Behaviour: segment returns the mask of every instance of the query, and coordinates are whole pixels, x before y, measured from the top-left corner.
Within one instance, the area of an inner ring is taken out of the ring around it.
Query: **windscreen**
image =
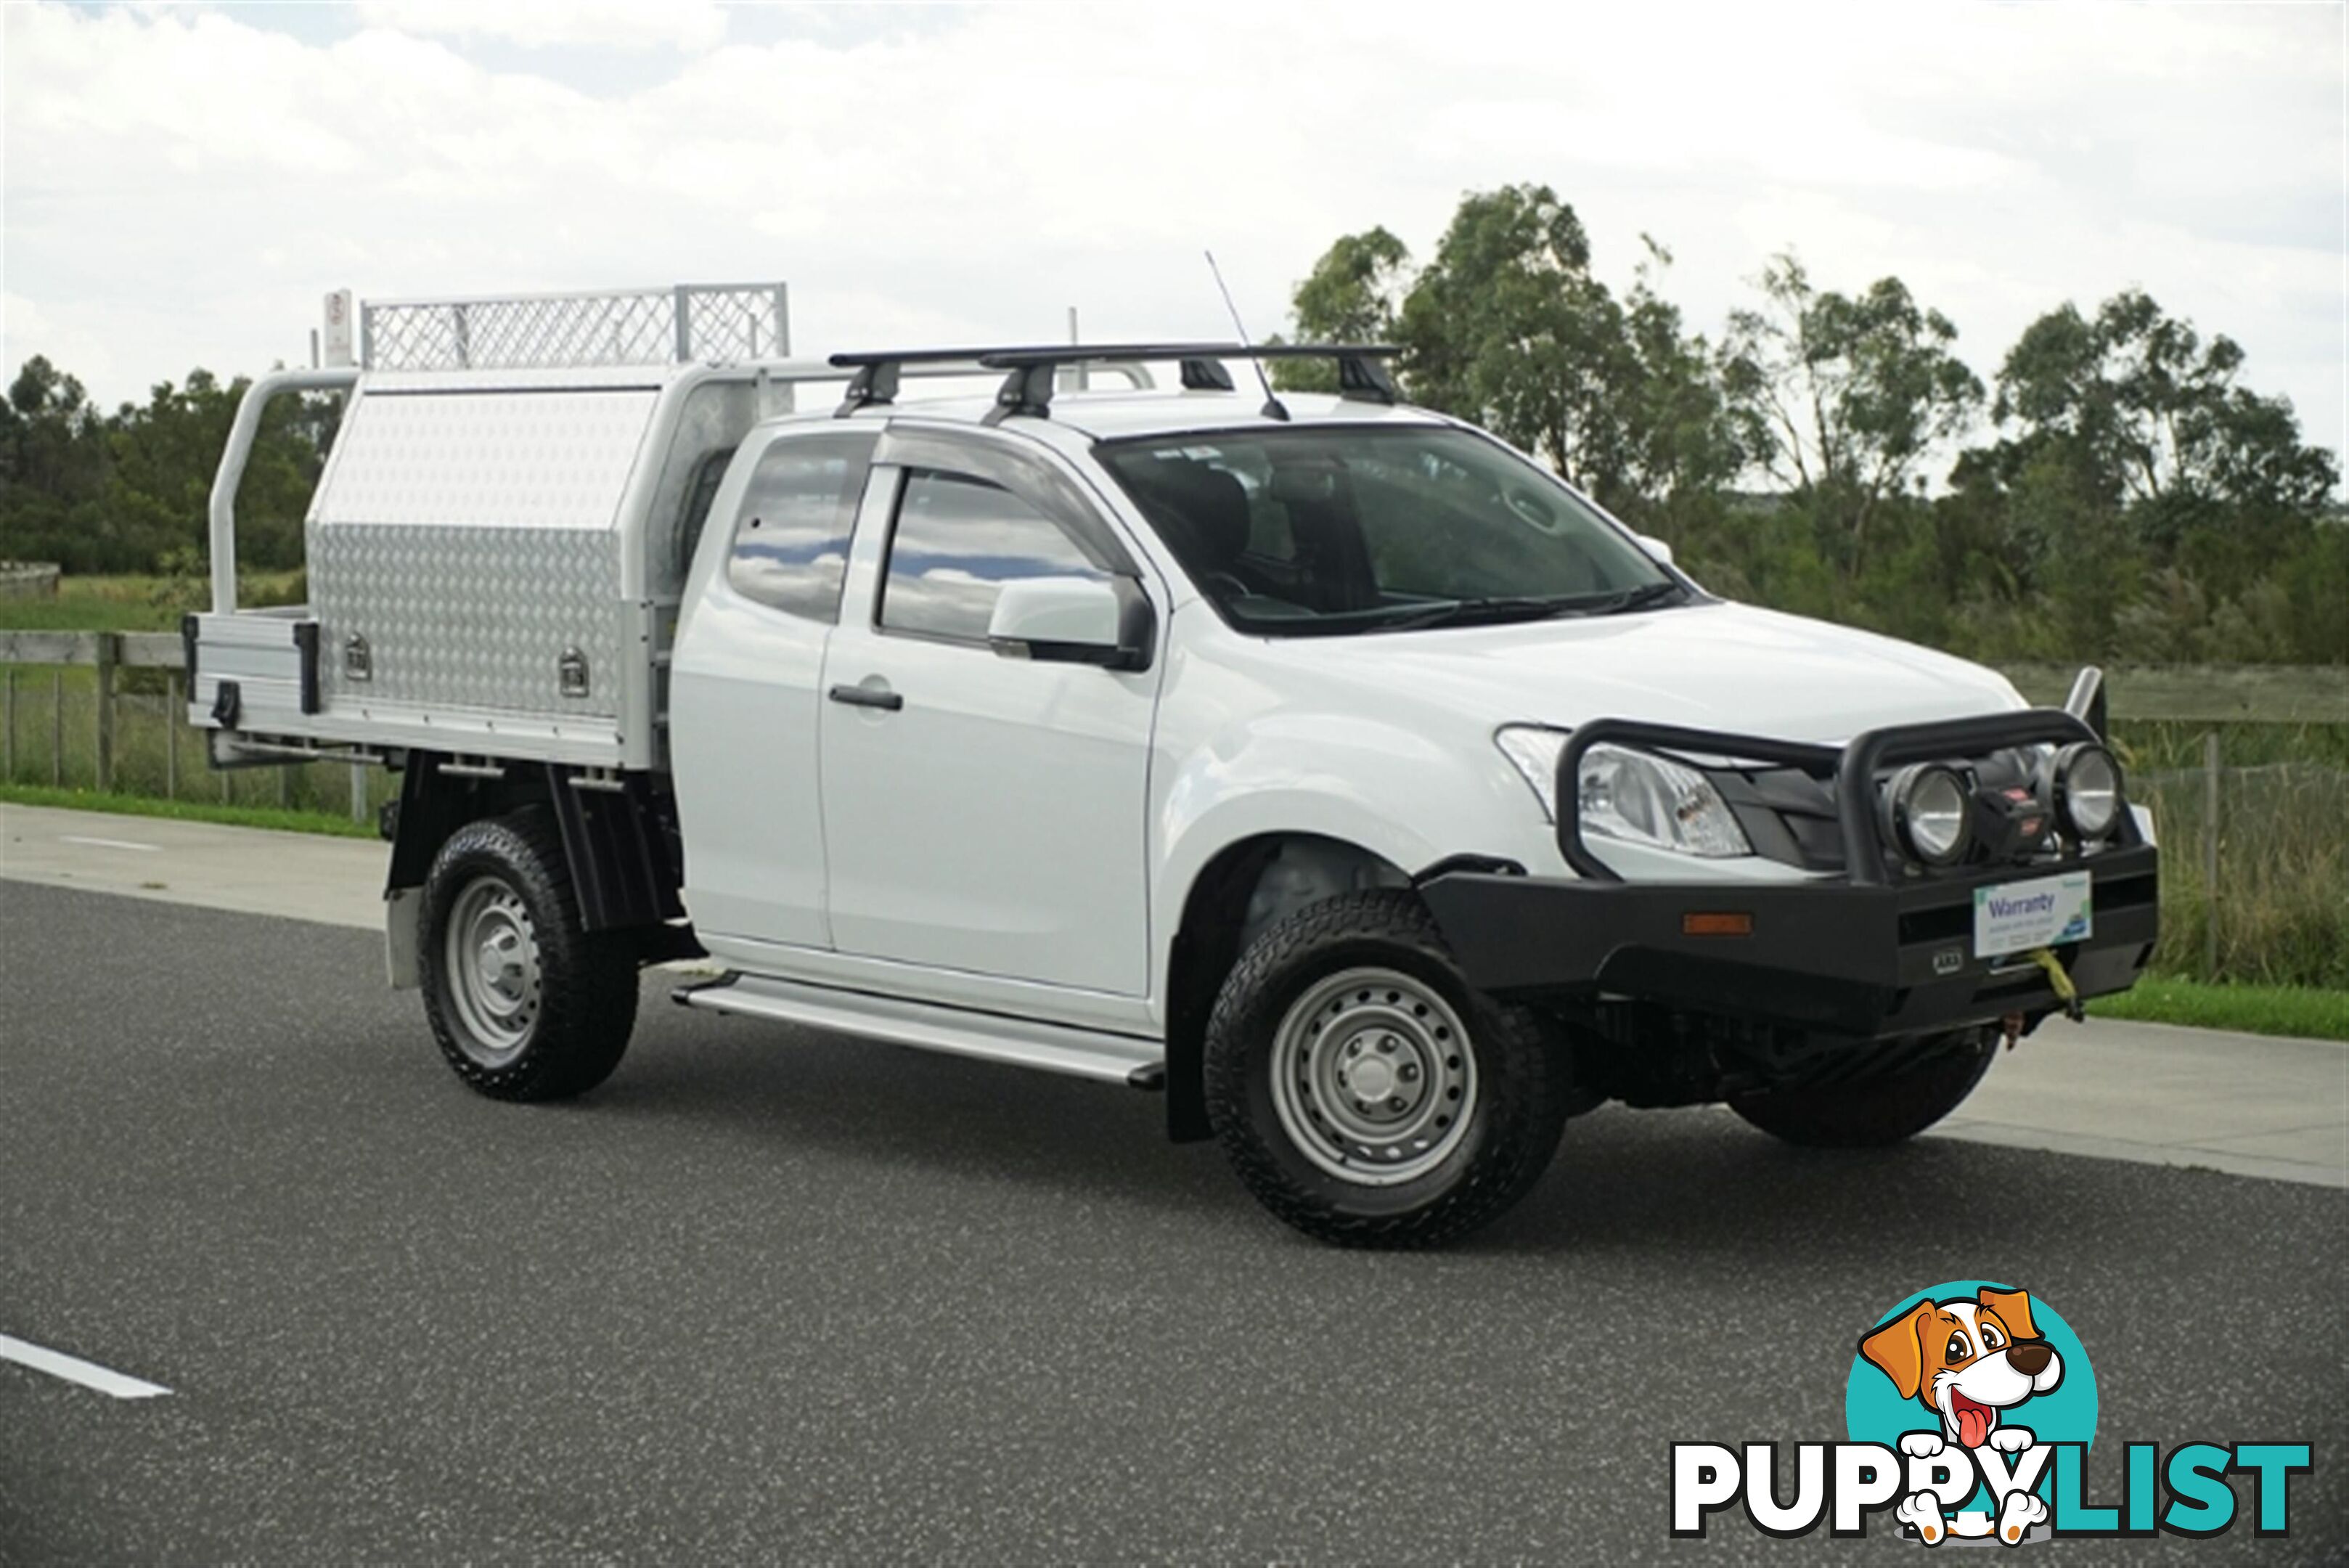
[[[1547,473],[1483,436],[1444,426],[1330,426],[1180,434],[1102,444],[1095,454],[1133,499],[1201,590],[1235,628],[1267,635],[1340,634],[1618,611],[1685,600],[1688,591],[1624,534]]]

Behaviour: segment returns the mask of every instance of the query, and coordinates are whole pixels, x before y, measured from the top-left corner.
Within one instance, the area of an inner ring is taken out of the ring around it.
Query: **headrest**
[[[1137,495],[1177,556],[1194,573],[1221,570],[1247,548],[1251,525],[1247,491],[1236,475],[1198,462],[1183,461],[1156,463],[1144,474],[1135,474]]]

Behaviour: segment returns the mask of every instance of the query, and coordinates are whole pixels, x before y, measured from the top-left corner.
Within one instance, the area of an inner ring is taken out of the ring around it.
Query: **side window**
[[[727,575],[733,588],[757,602],[827,625],[836,621],[850,540],[876,437],[868,432],[781,438],[761,457],[745,491],[736,521]]]
[[[900,501],[883,590],[878,623],[884,629],[983,641],[997,597],[1007,581],[1042,576],[1108,577],[1057,524],[1012,493],[983,481],[918,470],[908,472]]]

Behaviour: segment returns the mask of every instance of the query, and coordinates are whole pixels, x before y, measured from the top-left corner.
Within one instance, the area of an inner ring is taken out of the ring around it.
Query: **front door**
[[[1148,760],[1160,660],[1134,673],[999,656],[986,640],[989,615],[1004,583],[1025,576],[1138,575],[1122,543],[1064,472],[997,440],[929,432],[909,441],[894,431],[881,448],[847,587],[847,605],[827,652],[821,729],[823,794],[832,938],[840,952],[1128,996],[1143,994],[1148,969],[1145,826]]]

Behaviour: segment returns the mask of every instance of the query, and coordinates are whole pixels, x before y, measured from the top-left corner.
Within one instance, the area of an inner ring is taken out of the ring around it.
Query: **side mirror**
[[[1673,566],[1675,557],[1672,546],[1666,540],[1645,535],[1637,535],[1637,538],[1640,545],[1651,558],[1667,566]]]
[[[1117,670],[1137,670],[1149,667],[1154,621],[1148,598],[1133,579],[1057,576],[1012,580],[1004,585],[991,611],[988,637],[990,647],[1000,656],[1041,661],[1092,664]]]

